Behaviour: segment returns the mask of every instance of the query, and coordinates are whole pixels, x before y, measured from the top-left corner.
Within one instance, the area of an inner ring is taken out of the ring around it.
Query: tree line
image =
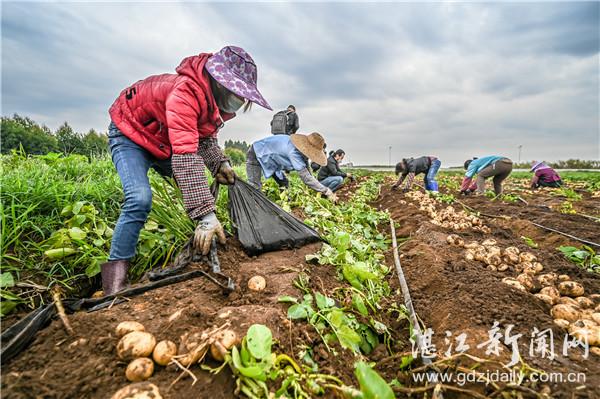
[[[596,160],[589,160],[571,159],[566,160],[561,160],[554,162],[546,162],[546,164],[553,168],[558,169],[600,169],[600,161]],[[531,161],[527,162],[515,163],[512,167],[519,169],[530,169],[532,165]]]
[[[0,148],[2,153],[9,153],[13,150],[23,149],[28,154],[46,154],[50,152],[57,152],[67,154],[80,154],[90,156],[97,156],[107,152],[107,135],[96,132],[93,128],[84,134],[74,131],[66,121],[54,132],[45,125],[40,125],[28,117],[22,117],[16,114],[12,117],[1,117],[1,135]]]

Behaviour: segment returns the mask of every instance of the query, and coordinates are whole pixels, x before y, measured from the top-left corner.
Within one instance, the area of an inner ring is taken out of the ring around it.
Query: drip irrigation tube
[[[395,266],[403,296],[405,305],[409,313],[410,320],[413,327],[413,330],[416,337],[416,344],[419,349],[423,348],[424,343],[424,339],[417,315],[413,305],[408,286],[401,265],[398,253],[398,248],[393,218],[390,217],[390,223],[393,247],[393,251]],[[427,380],[439,382],[438,373],[434,370],[429,369],[428,373],[431,377]],[[432,365],[432,360],[428,357],[422,357],[423,364],[428,366]],[[441,393],[435,397],[441,399],[442,399]]]

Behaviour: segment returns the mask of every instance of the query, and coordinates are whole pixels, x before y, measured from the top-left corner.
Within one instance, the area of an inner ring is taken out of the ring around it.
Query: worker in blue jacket
[[[485,191],[485,180],[489,178],[493,178],[494,190],[497,196],[502,193],[502,182],[509,176],[512,171],[513,165],[512,160],[503,156],[492,155],[480,158],[475,158],[465,161],[464,166],[466,170],[465,176],[461,185],[461,194],[468,194],[474,191],[478,194],[483,194]],[[473,177],[477,174],[476,182],[473,182]]]

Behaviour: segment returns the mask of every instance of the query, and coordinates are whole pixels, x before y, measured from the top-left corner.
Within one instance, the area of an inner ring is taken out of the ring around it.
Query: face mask
[[[241,99],[236,96],[232,94],[225,98],[225,104],[219,107],[220,110],[231,114],[235,112],[242,107],[246,101],[243,99]]]

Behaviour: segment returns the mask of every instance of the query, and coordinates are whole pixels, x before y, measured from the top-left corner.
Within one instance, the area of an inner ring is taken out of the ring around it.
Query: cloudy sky
[[[96,2],[91,4],[67,2],[53,3],[2,2],[2,115],[19,113],[55,129],[65,120],[82,133],[91,128],[104,132],[109,122],[107,110],[122,88],[149,75],[172,72],[183,57],[202,52],[215,52],[228,43],[243,47],[254,57],[259,69],[259,87],[274,108],[281,109],[291,103],[297,106],[302,132],[320,131],[325,137],[329,148],[344,148],[349,161],[359,164],[388,164],[388,148],[392,147],[392,163],[406,156],[437,155],[446,166],[461,164],[467,157],[497,154],[517,159],[520,144],[523,160],[596,159],[600,158],[599,99],[600,2],[570,3],[189,3]],[[234,119],[221,131],[220,140],[241,139],[251,142],[268,134],[272,112],[256,107]]]

